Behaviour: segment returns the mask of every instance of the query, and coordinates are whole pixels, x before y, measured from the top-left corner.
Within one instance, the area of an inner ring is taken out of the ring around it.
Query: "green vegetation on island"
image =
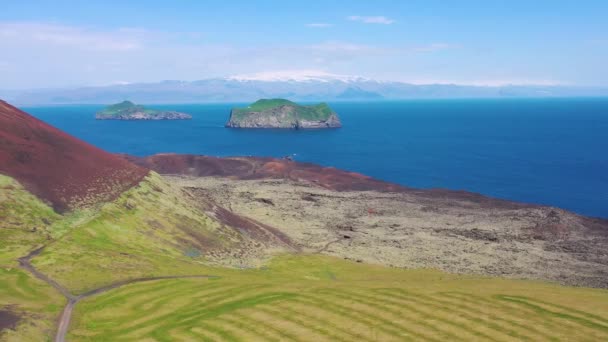
[[[279,128],[298,129],[321,128],[336,128],[341,127],[341,123],[337,115],[326,103],[322,103],[315,105],[300,105],[291,101],[283,99],[262,99],[244,108],[236,108],[232,109],[230,117],[225,127],[238,128]]]
[[[175,120],[192,119],[190,115],[173,111],[162,111],[146,108],[141,105],[137,105],[130,101],[123,101],[123,102],[111,105],[96,113],[96,119],[101,120]]]

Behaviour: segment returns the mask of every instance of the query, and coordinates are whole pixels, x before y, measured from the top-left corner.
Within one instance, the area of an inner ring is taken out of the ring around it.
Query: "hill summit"
[[[337,115],[326,103],[322,103],[315,105],[300,105],[285,99],[261,99],[250,105],[245,108],[236,108],[232,109],[230,117],[225,127],[236,128],[268,128],[301,129],[336,128],[341,127],[341,122]]]
[[[61,212],[78,207],[112,200],[144,178],[148,171],[131,163],[120,157],[106,152],[65,133],[0,100],[0,173],[15,178],[31,192],[50,203],[57,210]]]

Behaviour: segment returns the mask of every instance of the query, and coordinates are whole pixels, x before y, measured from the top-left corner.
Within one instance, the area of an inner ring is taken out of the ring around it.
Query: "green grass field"
[[[522,341],[559,340],[596,341],[608,339],[608,291],[565,287],[536,282],[460,276],[425,270],[403,270],[353,263],[329,257],[292,255],[277,258],[266,268],[258,270],[216,270],[221,279],[177,279],[134,284],[85,300],[77,308],[70,335],[73,341],[248,341],[255,340],[330,341],[455,340]]]

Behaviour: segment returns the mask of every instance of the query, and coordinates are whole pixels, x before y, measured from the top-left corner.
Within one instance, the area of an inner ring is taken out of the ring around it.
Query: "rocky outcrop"
[[[226,124],[226,127],[233,128],[268,128],[291,129],[312,129],[335,128],[341,127],[341,123],[336,113],[331,110],[328,105],[323,103],[313,106],[302,106],[287,100],[277,99],[272,100],[260,100],[246,108],[238,108],[232,109],[229,120]]]
[[[124,102],[109,106],[105,109],[97,113],[96,114],[96,119],[99,120],[187,120],[192,118],[191,115],[174,111],[161,111],[148,109],[143,106],[135,104],[129,101],[122,101]]]

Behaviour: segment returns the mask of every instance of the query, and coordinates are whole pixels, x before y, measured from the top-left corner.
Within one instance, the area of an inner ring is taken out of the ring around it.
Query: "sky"
[[[220,77],[289,74],[351,75],[386,81],[400,81],[419,84],[442,83],[485,85],[521,84],[556,84],[590,86],[608,86],[608,1],[581,0],[575,1],[557,0],[413,1],[364,0],[338,1],[237,1],[154,1],[125,1],[3,0],[0,12],[0,89],[19,89],[84,86],[168,80],[195,80]]]

